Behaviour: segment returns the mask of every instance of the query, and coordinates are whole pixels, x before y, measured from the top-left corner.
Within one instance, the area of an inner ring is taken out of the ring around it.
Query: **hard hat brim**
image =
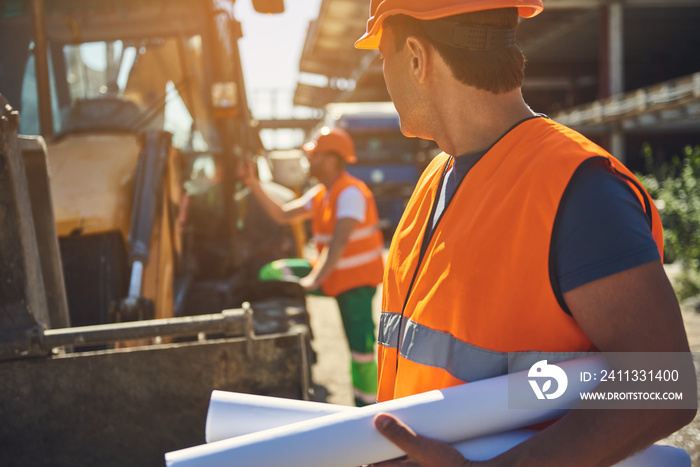
[[[355,42],[354,46],[358,49],[374,50],[378,49],[381,38],[382,32],[381,27],[376,33],[372,34],[369,32],[367,32]]]

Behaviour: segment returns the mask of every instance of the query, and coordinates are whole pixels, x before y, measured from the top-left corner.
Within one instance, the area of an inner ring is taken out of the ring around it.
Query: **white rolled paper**
[[[212,393],[207,414],[205,438],[208,443],[312,419],[346,410],[353,410],[354,407],[308,401],[229,392],[215,390]]]
[[[206,431],[207,443],[314,418],[333,413],[356,409],[353,407],[315,402],[227,392],[213,390],[207,416]],[[485,461],[497,456],[536,434],[535,430],[520,429],[471,439],[452,444],[467,459],[475,461]],[[654,445],[615,465],[617,467],[691,467],[691,459],[687,452],[679,448],[660,445]]]
[[[380,412],[388,412],[395,415],[420,434],[451,444],[463,440],[510,430],[557,418],[578,402],[579,392],[590,391],[598,384],[593,381],[584,382],[574,377],[569,379],[569,387],[574,388],[558,398],[547,401],[544,409],[509,409],[508,383],[510,379],[522,385],[528,378],[526,371],[420,394],[328,415],[313,419],[168,453],[165,458],[168,467],[210,467],[225,465],[248,467],[283,465],[287,467],[353,467],[391,459],[404,455],[401,451],[377,432],[373,424],[373,417]],[[597,355],[556,364],[571,375],[577,375],[582,371],[596,372],[608,368],[603,356]],[[530,400],[533,394],[522,394],[523,400]]]

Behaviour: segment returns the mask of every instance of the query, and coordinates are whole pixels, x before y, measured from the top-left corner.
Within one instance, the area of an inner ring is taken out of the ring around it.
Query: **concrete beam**
[[[311,130],[319,123],[319,119],[268,119],[264,120],[258,120],[258,127],[261,129],[296,129]]]

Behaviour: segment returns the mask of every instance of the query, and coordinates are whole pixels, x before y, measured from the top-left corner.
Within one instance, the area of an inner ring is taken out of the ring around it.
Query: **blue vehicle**
[[[340,127],[346,130],[352,137],[356,147],[357,163],[347,166],[346,170],[352,175],[364,181],[372,191],[376,199],[381,226],[388,241],[399,221],[409,198],[423,170],[431,158],[439,152],[434,142],[416,138],[405,137],[401,134],[398,114],[391,102],[375,102],[373,103],[353,103],[329,104],[326,109],[326,125]]]

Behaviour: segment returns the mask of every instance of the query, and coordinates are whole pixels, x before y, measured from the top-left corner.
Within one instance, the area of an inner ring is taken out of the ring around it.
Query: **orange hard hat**
[[[367,22],[366,33],[356,41],[355,47],[359,49],[377,49],[381,37],[383,21],[389,16],[399,14],[410,16],[420,20],[432,20],[477,11],[502,8],[517,7],[520,16],[530,18],[540,13],[543,9],[543,0],[397,0],[371,0],[370,9],[370,16]]]
[[[355,146],[353,141],[349,134],[343,129],[336,127],[331,128],[327,127],[322,127],[315,135],[313,140],[303,145],[302,149],[309,154],[319,152],[334,152],[338,154],[348,163],[354,163],[357,159],[355,153]]]

